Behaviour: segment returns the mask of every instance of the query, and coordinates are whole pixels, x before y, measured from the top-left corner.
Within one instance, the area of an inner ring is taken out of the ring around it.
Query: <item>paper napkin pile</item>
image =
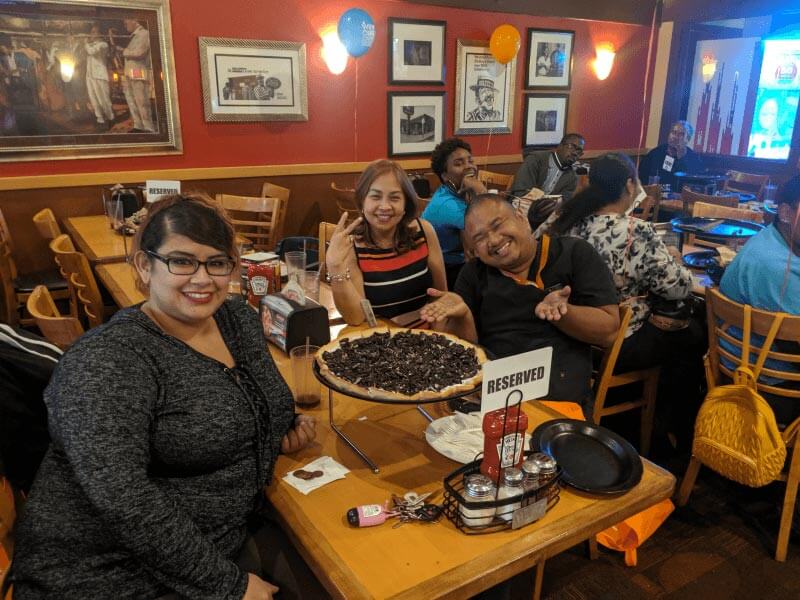
[[[328,483],[345,477],[349,470],[328,456],[322,456],[304,466],[289,472],[283,477],[284,481],[305,495],[318,488]],[[294,476],[293,473],[299,469],[312,472],[315,471],[322,471],[324,475],[312,479],[306,480]]]

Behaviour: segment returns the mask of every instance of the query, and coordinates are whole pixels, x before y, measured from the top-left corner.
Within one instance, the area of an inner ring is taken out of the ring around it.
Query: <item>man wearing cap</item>
[[[470,88],[475,94],[476,108],[466,114],[466,122],[494,121],[498,121],[502,119],[502,113],[493,109],[495,94],[499,91],[494,86],[494,81],[488,78],[480,77],[475,85],[471,85]]]
[[[561,195],[566,199],[572,196],[577,186],[578,178],[572,167],[584,152],[585,139],[580,133],[568,133],[562,139],[557,147],[553,150],[534,152],[528,154],[514,178],[510,192],[515,196],[525,196],[534,188],[541,190],[537,195]]]

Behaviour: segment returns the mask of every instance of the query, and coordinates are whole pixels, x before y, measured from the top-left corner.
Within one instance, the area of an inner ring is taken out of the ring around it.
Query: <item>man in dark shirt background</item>
[[[642,160],[639,167],[639,178],[644,185],[651,182],[650,178],[657,176],[660,184],[669,184],[673,191],[677,191],[675,187],[676,182],[675,173],[680,172],[691,174],[701,173],[705,170],[700,157],[687,146],[693,134],[693,128],[687,121],[683,120],[674,123],[671,127],[666,144],[662,144],[651,150]]]
[[[548,399],[579,402],[588,418],[592,413],[590,344],[605,346],[611,343],[619,328],[619,318],[616,289],[606,263],[587,241],[570,237],[534,239],[526,217],[520,214],[502,197],[492,194],[479,195],[469,206],[465,218],[465,237],[472,246],[477,257],[462,268],[453,292],[428,291],[437,300],[422,309],[421,315],[438,329],[447,330],[469,341],[480,343],[497,358],[553,346],[553,354]]]

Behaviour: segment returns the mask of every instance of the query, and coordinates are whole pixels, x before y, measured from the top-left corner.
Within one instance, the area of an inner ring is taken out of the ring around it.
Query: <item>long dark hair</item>
[[[404,213],[395,230],[393,245],[394,250],[400,253],[410,250],[413,246],[413,240],[414,232],[410,226],[417,216],[417,196],[412,184],[404,170],[395,162],[385,159],[380,159],[369,164],[361,175],[356,185],[355,192],[355,199],[359,210],[363,212],[364,202],[372,184],[377,178],[387,173],[393,173],[397,180],[404,196]],[[364,218],[361,224],[354,230],[354,234],[358,236],[366,245],[374,247],[376,246],[369,224]]]
[[[559,211],[559,218],[550,226],[550,231],[557,234],[563,234],[569,231],[574,226],[590,215],[607,206],[616,202],[623,195],[628,180],[638,181],[635,165],[627,155],[616,153],[609,153],[598,158],[591,163],[588,186],[563,203]]]

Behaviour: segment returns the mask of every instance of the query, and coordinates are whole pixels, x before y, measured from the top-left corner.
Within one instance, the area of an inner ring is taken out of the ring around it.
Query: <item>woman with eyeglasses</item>
[[[135,237],[133,260],[139,283],[148,298],[143,304],[119,311],[109,322],[88,332],[62,358],[45,393],[52,444],[40,468],[18,531],[12,578],[15,598],[222,598],[269,599],[279,588],[261,577],[262,560],[278,560],[275,553],[260,558],[247,522],[264,503],[263,487],[270,482],[278,453],[300,450],[315,438],[313,417],[295,416],[291,393],[271,360],[257,314],[238,298],[226,302],[228,284],[237,263],[234,229],[222,209],[204,196],[170,196],[153,205]]]

